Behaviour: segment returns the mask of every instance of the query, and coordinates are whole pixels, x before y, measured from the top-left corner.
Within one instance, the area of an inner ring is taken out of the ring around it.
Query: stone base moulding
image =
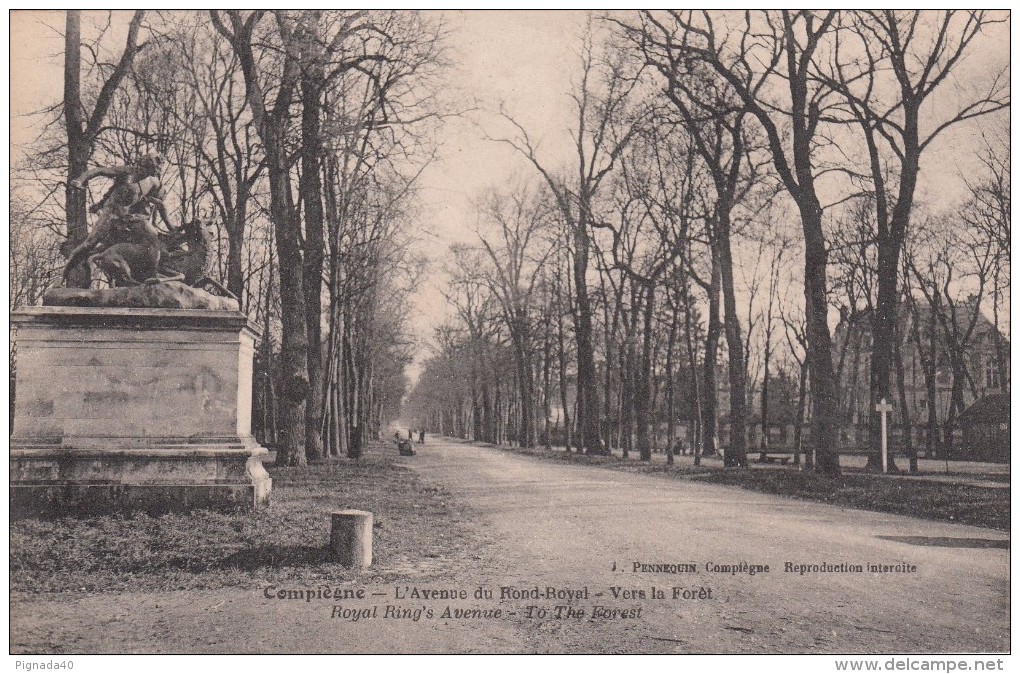
[[[135,509],[160,512],[207,508],[220,510],[255,509],[268,503],[272,483],[261,462],[268,454],[251,436],[252,358],[256,329],[241,312],[218,310],[62,307],[33,307],[12,312],[12,323],[16,330],[16,400],[10,459],[11,512],[14,517],[45,512],[92,513]]]

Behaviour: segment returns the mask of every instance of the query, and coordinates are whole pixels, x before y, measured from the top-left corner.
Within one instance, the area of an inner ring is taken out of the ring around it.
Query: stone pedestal
[[[267,503],[272,483],[261,462],[268,452],[254,441],[250,428],[254,329],[240,312],[217,310],[66,307],[44,306],[21,309],[11,313],[16,335],[17,391],[10,460],[11,511],[14,516],[46,511],[89,513],[116,510],[176,511],[194,508],[253,509]]]

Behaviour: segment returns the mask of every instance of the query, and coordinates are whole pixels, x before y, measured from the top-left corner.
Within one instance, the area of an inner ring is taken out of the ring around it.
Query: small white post
[[[880,414],[881,420],[881,440],[882,462],[882,473],[888,473],[888,450],[887,427],[887,416],[893,409],[892,405],[888,404],[884,398],[875,407],[876,411]]]

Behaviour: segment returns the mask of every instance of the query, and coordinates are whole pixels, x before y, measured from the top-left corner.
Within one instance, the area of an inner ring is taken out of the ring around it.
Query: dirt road
[[[458,442],[433,441],[407,462],[424,480],[452,491],[479,525],[478,559],[453,577],[434,572],[395,586],[364,577],[365,597],[338,601],[269,599],[264,587],[196,593],[86,597],[13,606],[12,632],[32,636],[16,643],[17,649],[98,652],[396,652],[857,653],[1005,652],[1009,648],[1008,536],[997,531],[838,508],[723,487],[549,462]],[[89,624],[78,626],[73,615],[89,616]]]
[[[428,447],[415,468],[428,480],[443,484],[482,512],[498,543],[501,572],[491,574],[501,585],[583,587],[603,594],[597,601],[624,609],[642,607],[641,618],[599,626],[598,650],[717,652],[934,652],[1005,651],[1009,646],[1008,536],[986,529],[942,524],[885,514],[843,509],[716,486],[558,464],[458,443]],[[550,651],[569,651],[593,644],[591,621],[553,621],[558,635],[545,642]],[[635,564],[694,564],[697,573],[634,572]],[[674,587],[711,590],[712,599],[671,599]],[[645,600],[613,600],[609,587],[643,589]],[[743,568],[742,564],[770,567],[767,573],[707,571],[705,565]],[[812,569],[824,565],[863,565],[863,572]],[[649,598],[652,585],[665,591],[664,600]],[[871,573],[869,563],[893,568]],[[787,562],[809,569],[786,571]]]

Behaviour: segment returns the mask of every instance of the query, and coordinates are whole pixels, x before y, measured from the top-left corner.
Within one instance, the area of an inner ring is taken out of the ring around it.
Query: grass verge
[[[288,582],[343,582],[370,578],[385,582],[411,576],[445,575],[468,562],[468,549],[477,553],[478,540],[462,517],[464,512],[445,491],[424,484],[412,470],[398,464],[391,447],[373,446],[358,460],[341,459],[304,468],[268,468],[274,482],[271,507],[257,513],[219,513],[207,511],[150,516],[141,513],[80,518],[18,520],[10,524],[10,578],[12,591],[34,593],[74,592],[163,591]],[[374,512],[373,568],[361,573],[347,570],[331,559],[327,548],[331,510],[355,508]]]
[[[688,479],[743,488],[754,491],[831,504],[844,507],[906,515],[928,520],[968,524],[1008,532],[1010,528],[1010,489],[938,481],[930,481],[847,471],[839,478],[834,480],[790,466],[771,465],[766,468],[730,469],[704,465],[696,467],[688,464],[643,463],[632,458],[626,459],[619,456],[588,456],[555,449],[499,447],[505,450],[553,461],[596,466],[613,470],[658,475],[675,479]],[[1008,475],[981,475],[982,479],[998,482],[1008,481]]]

